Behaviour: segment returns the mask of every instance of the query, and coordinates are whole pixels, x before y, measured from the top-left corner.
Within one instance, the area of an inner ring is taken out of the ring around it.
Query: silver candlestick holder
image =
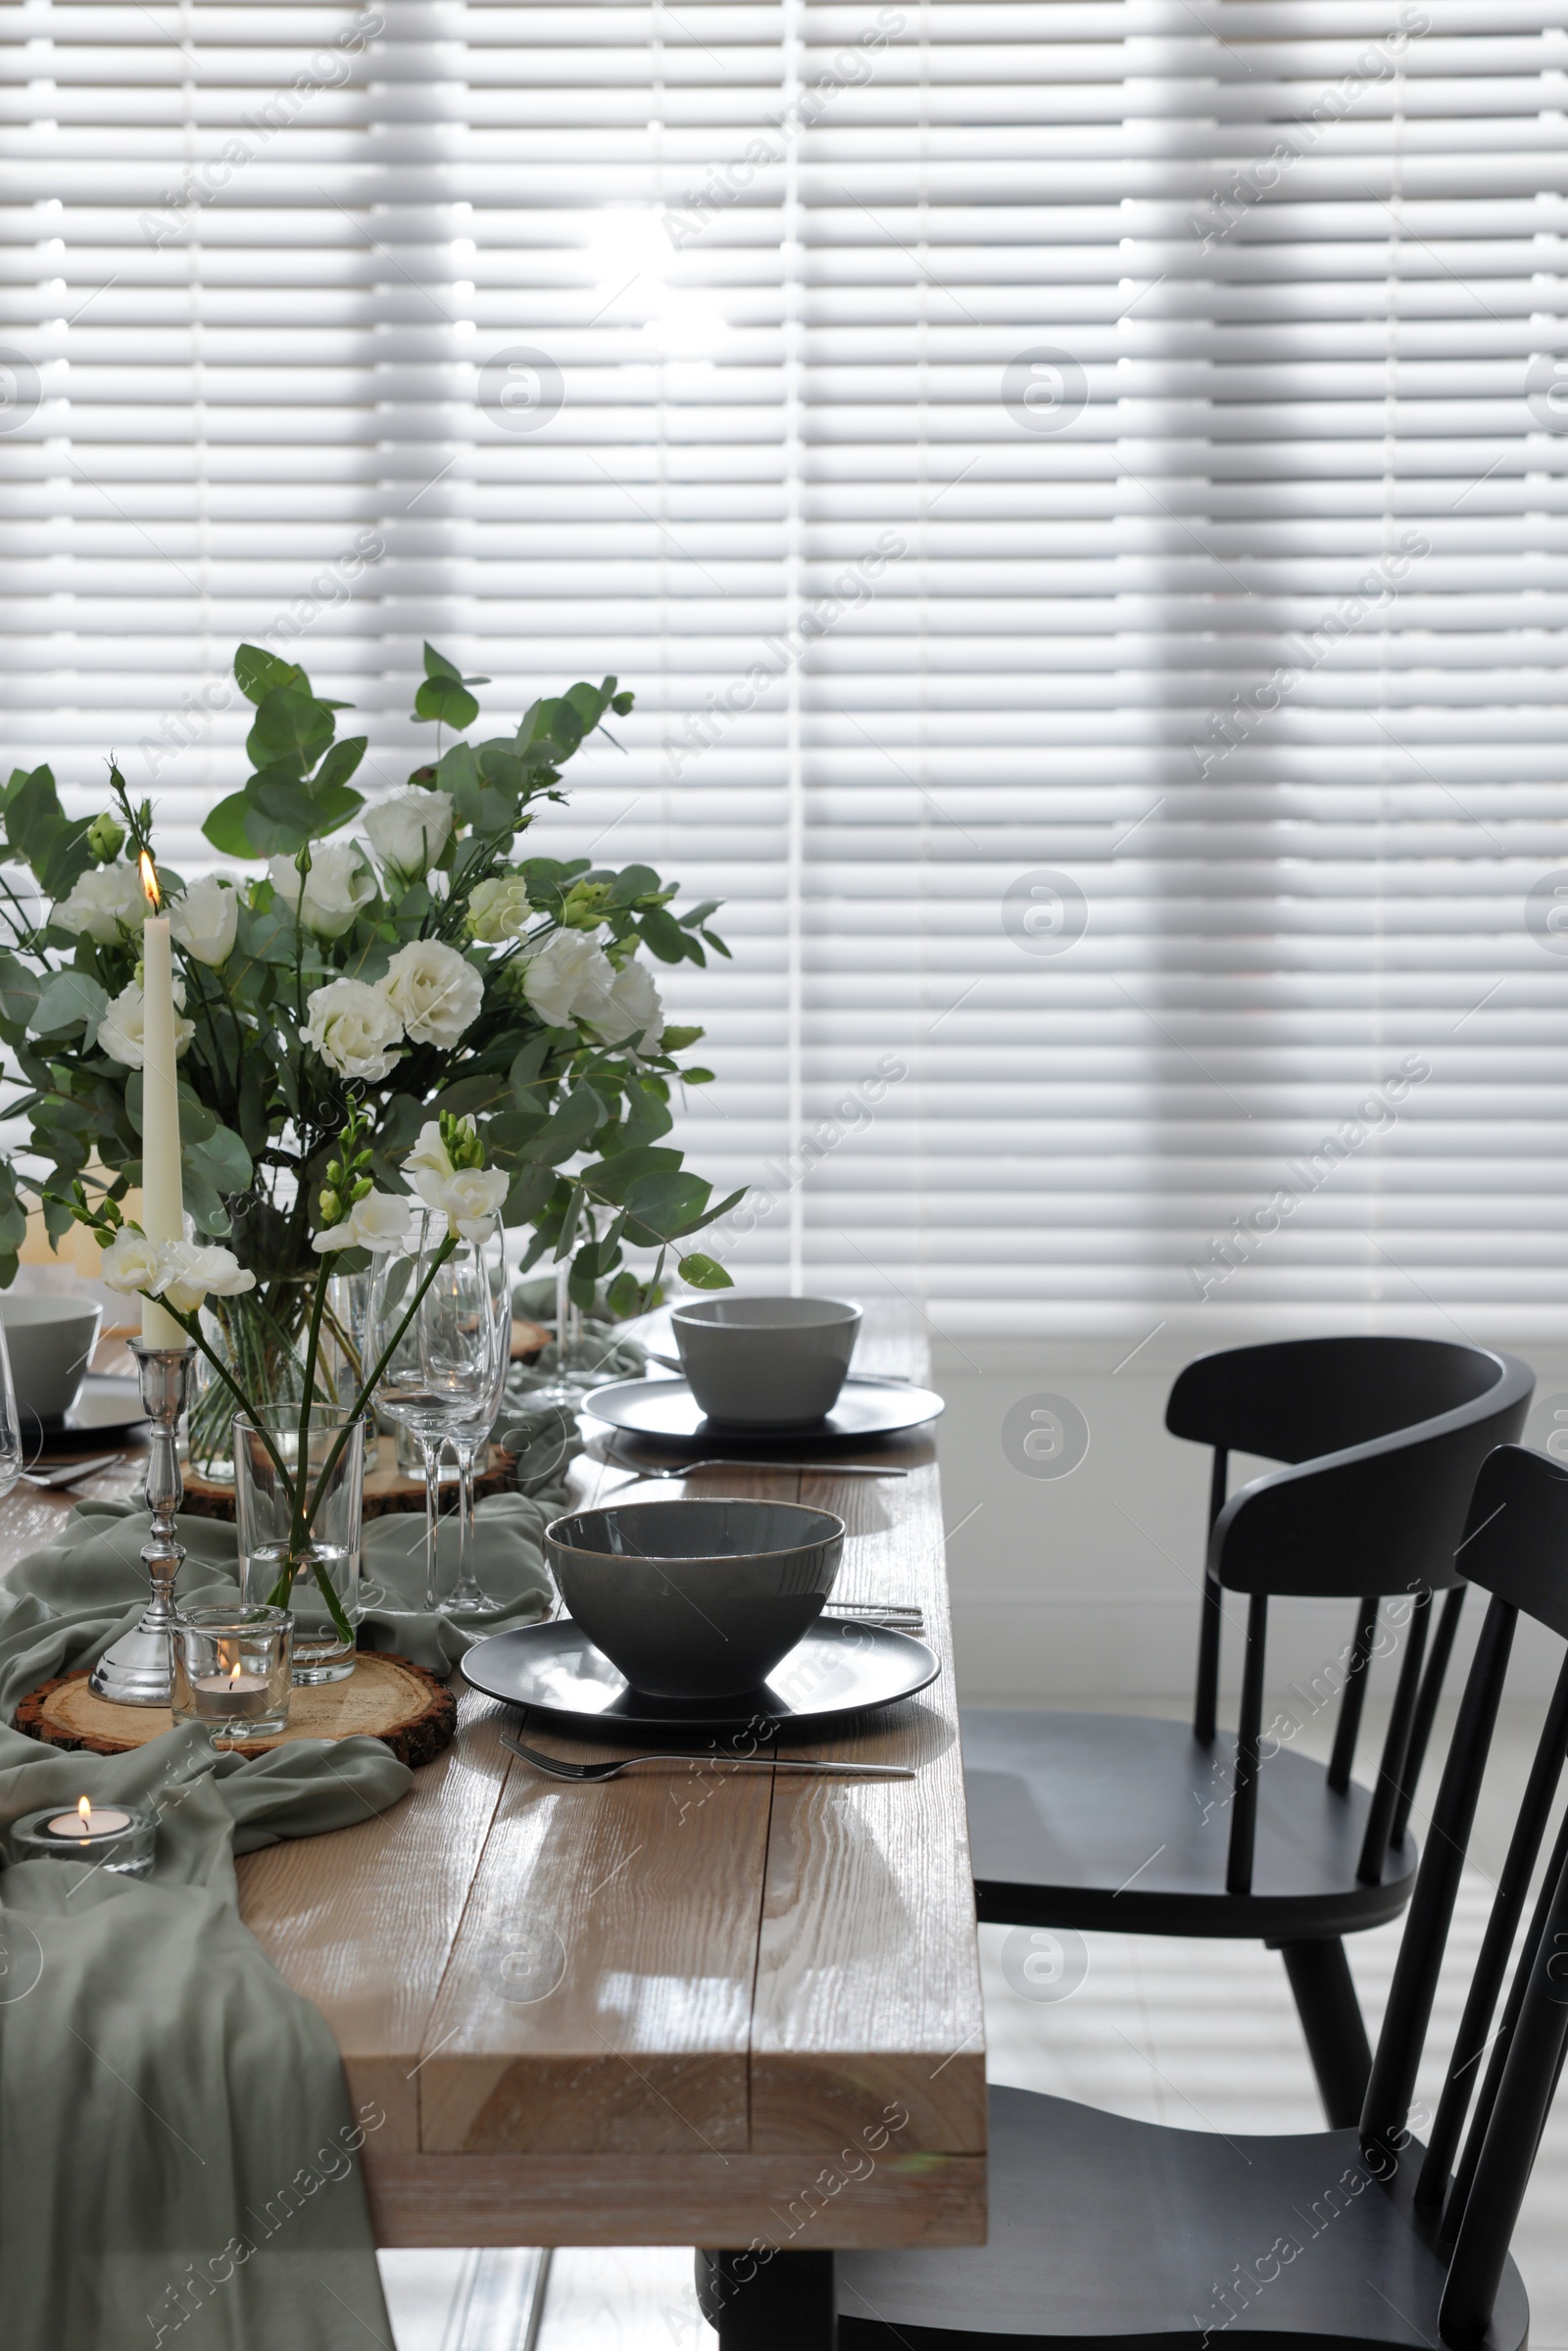
[[[177,1430],[187,1399],[195,1347],[162,1348],[131,1341],[130,1347],[137,1361],[142,1406],[152,1424],[151,1450],[146,1477],[146,1498],[151,1517],[150,1539],[140,1552],[151,1582],[151,1599],[137,1627],[111,1645],[91,1672],[90,1689],[113,1703],[153,1707],[171,1704],[172,1685],[173,1584],[186,1552],[173,1534],[173,1520],[184,1495],[177,1451]]]

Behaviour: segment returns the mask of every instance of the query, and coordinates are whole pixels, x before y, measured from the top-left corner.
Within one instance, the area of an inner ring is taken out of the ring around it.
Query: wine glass
[[[474,1571],[474,1507],[473,1477],[476,1454],[488,1439],[500,1409],[511,1357],[512,1320],[510,1285],[500,1219],[491,1219],[489,1231],[471,1245],[475,1314],[487,1317],[491,1325],[492,1383],[473,1416],[451,1423],[446,1437],[458,1463],[460,1490],[460,1544],[457,1582],[447,1603],[451,1610],[471,1614],[493,1613],[501,1604],[480,1590]]]
[[[10,1494],[21,1475],[23,1464],[23,1447],[12,1375],[3,1323],[0,1321],[0,1497]]]
[[[378,1266],[372,1298],[370,1345],[379,1368],[374,1398],[378,1409],[408,1429],[422,1458],[426,1493],[426,1610],[436,1610],[440,1454],[452,1430],[480,1420],[494,1389],[497,1318],[490,1284],[491,1242],[458,1239],[449,1256],[440,1256],[448,1236],[445,1215],[426,1212],[416,1219],[412,1248],[407,1254],[389,1253]]]

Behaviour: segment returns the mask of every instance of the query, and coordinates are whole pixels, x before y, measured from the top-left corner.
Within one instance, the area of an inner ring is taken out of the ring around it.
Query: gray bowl
[[[691,1392],[705,1415],[715,1423],[752,1427],[804,1427],[821,1420],[836,1404],[850,1365],[861,1318],[860,1306],[846,1301],[789,1297],[728,1296],[682,1304],[671,1314],[671,1324]]]
[[[580,1511],[558,1518],[545,1530],[546,1554],[569,1616],[637,1690],[655,1697],[703,1699],[737,1695],[760,1688],[816,1621],[838,1573],[846,1528],[835,1514],[792,1503],[690,1497]]]
[[[0,1313],[19,1409],[47,1426],[62,1421],[77,1400],[99,1334],[102,1307],[79,1295],[9,1294],[0,1298]]]

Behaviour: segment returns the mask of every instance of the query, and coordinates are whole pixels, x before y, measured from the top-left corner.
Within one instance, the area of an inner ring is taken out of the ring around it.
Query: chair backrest
[[[1294,1341],[1229,1350],[1187,1366],[1172,1388],[1165,1419],[1173,1432],[1215,1447],[1195,1720],[1198,1739],[1212,1742],[1216,1727],[1222,1589],[1250,1595],[1226,1885],[1234,1894],[1250,1890],[1269,1595],[1353,1596],[1358,1606],[1344,1664],[1339,1720],[1326,1779],[1332,1792],[1348,1797],[1381,1599],[1401,1594],[1409,1614],[1399,1677],[1358,1864],[1363,1882],[1380,1883],[1389,1849],[1404,1842],[1409,1807],[1456,1630],[1465,1575],[1457,1553],[1475,1478],[1489,1452],[1520,1435],[1535,1387],[1531,1368],[1512,1356],[1457,1343],[1420,1339],[1354,1337]],[[1230,1451],[1261,1453],[1291,1463],[1225,1497]],[[1431,1597],[1439,1590],[1448,1594],[1427,1664]]]
[[[1490,2321],[1513,2231],[1568,2046],[1568,1818],[1556,1838],[1510,1983],[1508,1965],[1568,1751],[1568,1661],[1562,1667],[1530,1773],[1427,2146],[1412,2145],[1411,2101],[1516,1628],[1522,1620],[1568,1638],[1568,1471],[1545,1457],[1509,1445],[1492,1453],[1477,1481],[1464,1541],[1465,1575],[1492,1597],[1459,1711],[1405,1928],[1360,2126],[1368,2161],[1387,2180],[1405,2163],[1419,2166],[1413,2200],[1432,2236],[1450,2251],[1439,2326],[1446,2343],[1478,2342]]]

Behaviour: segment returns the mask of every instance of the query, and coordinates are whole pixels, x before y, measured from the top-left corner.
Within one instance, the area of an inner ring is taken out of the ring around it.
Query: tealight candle
[[[239,1719],[263,1715],[270,1711],[270,1697],[269,1683],[264,1676],[244,1671],[236,1661],[229,1671],[197,1676],[191,1683],[192,1690],[208,1694],[212,1702],[204,1712]]]
[[[175,1623],[172,1708],[175,1720],[204,1722],[214,1739],[228,1743],[276,1736],[287,1727],[291,1686],[292,1618],[288,1610],[265,1605],[194,1608],[183,1613]]]
[[[80,1842],[94,1837],[121,1834],[129,1824],[131,1815],[122,1809],[105,1808],[94,1811],[87,1796],[79,1798],[76,1812],[59,1814],[48,1820],[46,1825],[50,1834]]]
[[[19,1862],[46,1856],[75,1861],[116,1874],[145,1879],[151,1872],[156,1844],[156,1813],[145,1805],[93,1807],[84,1794],[74,1811],[58,1812],[48,1806],[16,1822],[8,1834],[12,1860]]]

